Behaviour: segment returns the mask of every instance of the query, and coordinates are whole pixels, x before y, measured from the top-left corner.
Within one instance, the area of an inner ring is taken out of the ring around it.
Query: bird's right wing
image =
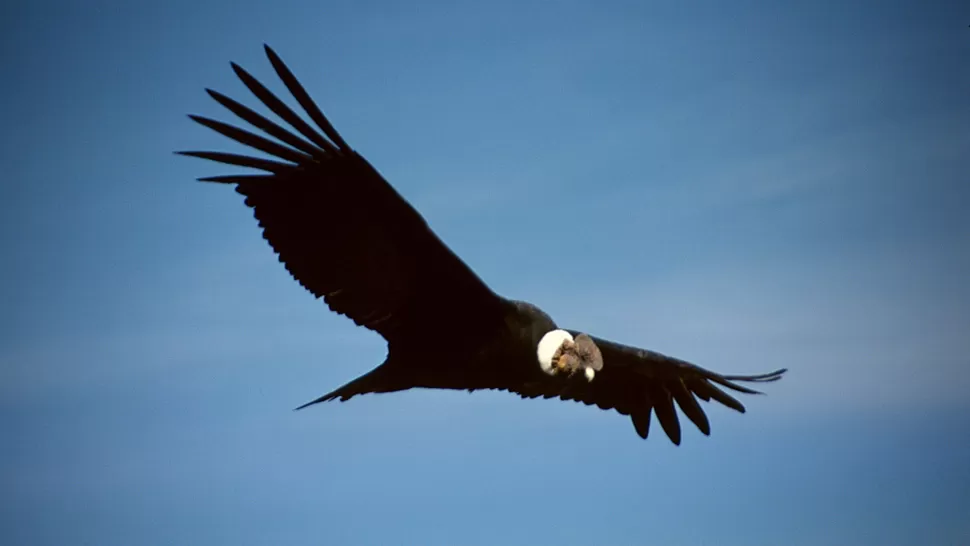
[[[739,412],[746,412],[743,404],[722,389],[726,389],[746,394],[762,394],[737,382],[761,383],[775,381],[781,378],[786,369],[758,375],[721,375],[682,360],[651,351],[625,345],[591,336],[603,356],[603,366],[590,383],[582,379],[564,382],[550,381],[526,385],[515,390],[522,396],[528,398],[543,397],[577,401],[630,416],[638,435],[646,439],[649,433],[651,414],[655,413],[665,433],[674,444],[679,445],[681,440],[681,428],[675,405],[706,435],[710,435],[710,423],[698,399],[708,402],[713,400]]]
[[[234,184],[263,229],[263,235],[292,276],[317,298],[323,298],[331,310],[381,334],[391,344],[415,334],[443,339],[501,325],[502,299],[492,292],[459,257],[440,240],[417,211],[395,191],[365,159],[347,145],[279,57],[267,45],[266,52],[278,76],[323,134],[314,129],[251,75],[233,63],[232,68],[251,92],[303,137],[216,91],[206,90],[218,103],[277,141],[208,118],[191,116],[195,121],[238,142],[274,156],[274,160],[220,152],[186,152],[182,154],[262,171],[266,174],[226,175],[199,179],[203,181]]]

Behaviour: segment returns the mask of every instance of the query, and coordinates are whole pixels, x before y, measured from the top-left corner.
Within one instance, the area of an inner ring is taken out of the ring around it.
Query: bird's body
[[[533,305],[523,302],[504,300],[502,313],[497,321],[489,326],[469,329],[465,335],[460,334],[441,339],[433,332],[427,332],[425,336],[415,335],[411,343],[389,344],[386,361],[371,372],[301,407],[336,398],[346,400],[355,395],[373,392],[389,392],[418,388],[462,390],[502,389],[512,385],[525,385],[545,379],[545,375],[535,363],[536,347],[544,334],[556,327],[551,318]]]
[[[360,155],[346,144],[277,55],[267,47],[267,54],[278,75],[323,134],[314,129],[247,72],[233,64],[238,77],[269,108],[298,132],[303,138],[220,93],[207,91],[219,103],[277,141],[207,118],[192,116],[194,120],[228,137],[274,156],[274,160],[216,152],[187,152],[183,154],[261,170],[267,174],[215,176],[199,180],[235,185],[263,229],[263,234],[291,275],[315,297],[323,299],[330,309],[383,336],[389,351],[382,365],[304,406],[333,399],[348,400],[356,395],[424,388],[466,390],[501,389],[529,398],[540,397],[579,401],[630,416],[639,436],[647,438],[652,412],[675,445],[681,441],[680,426],[674,404],[705,434],[710,434],[707,418],[696,399],[714,400],[742,412],[745,407],[718,386],[745,393],[757,393],[736,383],[776,381],[785,370],[754,376],[723,376],[678,359],[559,328],[551,317],[535,305],[498,296],[432,231],[418,212]]]

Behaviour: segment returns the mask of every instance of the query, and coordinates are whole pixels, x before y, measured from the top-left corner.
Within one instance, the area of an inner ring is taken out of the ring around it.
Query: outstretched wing
[[[723,376],[687,362],[655,352],[592,337],[603,357],[603,367],[590,383],[582,379],[567,381],[547,381],[521,386],[514,391],[526,398],[543,397],[577,401],[606,410],[613,409],[621,414],[630,416],[638,435],[646,440],[650,431],[651,414],[655,413],[665,433],[676,446],[681,442],[681,427],[675,404],[703,434],[710,435],[710,426],[707,416],[697,399],[707,402],[713,400],[742,413],[746,407],[722,388],[746,394],[762,394],[736,382],[762,383],[778,380],[786,370],[782,369],[767,374],[746,376]],[[575,336],[580,332],[570,332]]]
[[[213,176],[200,181],[233,184],[253,210],[265,237],[291,275],[315,297],[324,299],[329,308],[382,335],[391,345],[411,333],[432,331],[445,337],[453,330],[471,331],[489,321],[500,321],[500,299],[433,233],[419,213],[404,200],[364,158],[348,146],[274,51],[266,45],[266,53],[274,69],[294,98],[322,131],[322,135],[247,72],[233,62],[232,68],[249,90],[302,137],[216,91],[206,90],[219,104],[277,141],[209,118],[190,116],[193,120],[236,141],[274,156],[274,160],[220,152],[185,152],[181,154],[259,170],[264,174]]]

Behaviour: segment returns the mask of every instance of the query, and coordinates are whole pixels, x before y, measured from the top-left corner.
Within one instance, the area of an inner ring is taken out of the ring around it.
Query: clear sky
[[[2,196],[0,303],[0,543],[21,545],[322,544],[910,545],[970,543],[970,214],[970,10],[959,2],[702,2],[689,9],[656,2],[364,2],[46,2],[42,0],[0,6]],[[276,48],[343,134],[421,211],[441,237],[501,294],[540,304],[564,326],[678,356],[725,373],[792,370],[763,397],[745,398],[746,416],[710,404],[711,438],[687,426],[682,447],[673,447],[655,427],[649,441],[639,440],[627,418],[569,402],[522,400],[508,394],[413,391],[289,411],[382,362],[384,340],[331,313],[292,281],[265,243],[240,197],[229,188],[195,183],[194,177],[226,173],[220,166],[171,154],[178,149],[240,149],[184,117],[188,112],[231,118],[202,92],[209,86],[254,105],[227,65],[233,59],[280,91],[261,49],[264,41]]]

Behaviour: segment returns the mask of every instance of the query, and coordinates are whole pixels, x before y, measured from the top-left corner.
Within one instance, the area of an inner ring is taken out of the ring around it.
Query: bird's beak
[[[552,367],[556,374],[565,374],[571,377],[581,371],[586,379],[590,382],[594,379],[596,372],[602,369],[603,361],[601,353],[593,340],[585,334],[581,334],[574,340],[564,340],[552,358]]]

